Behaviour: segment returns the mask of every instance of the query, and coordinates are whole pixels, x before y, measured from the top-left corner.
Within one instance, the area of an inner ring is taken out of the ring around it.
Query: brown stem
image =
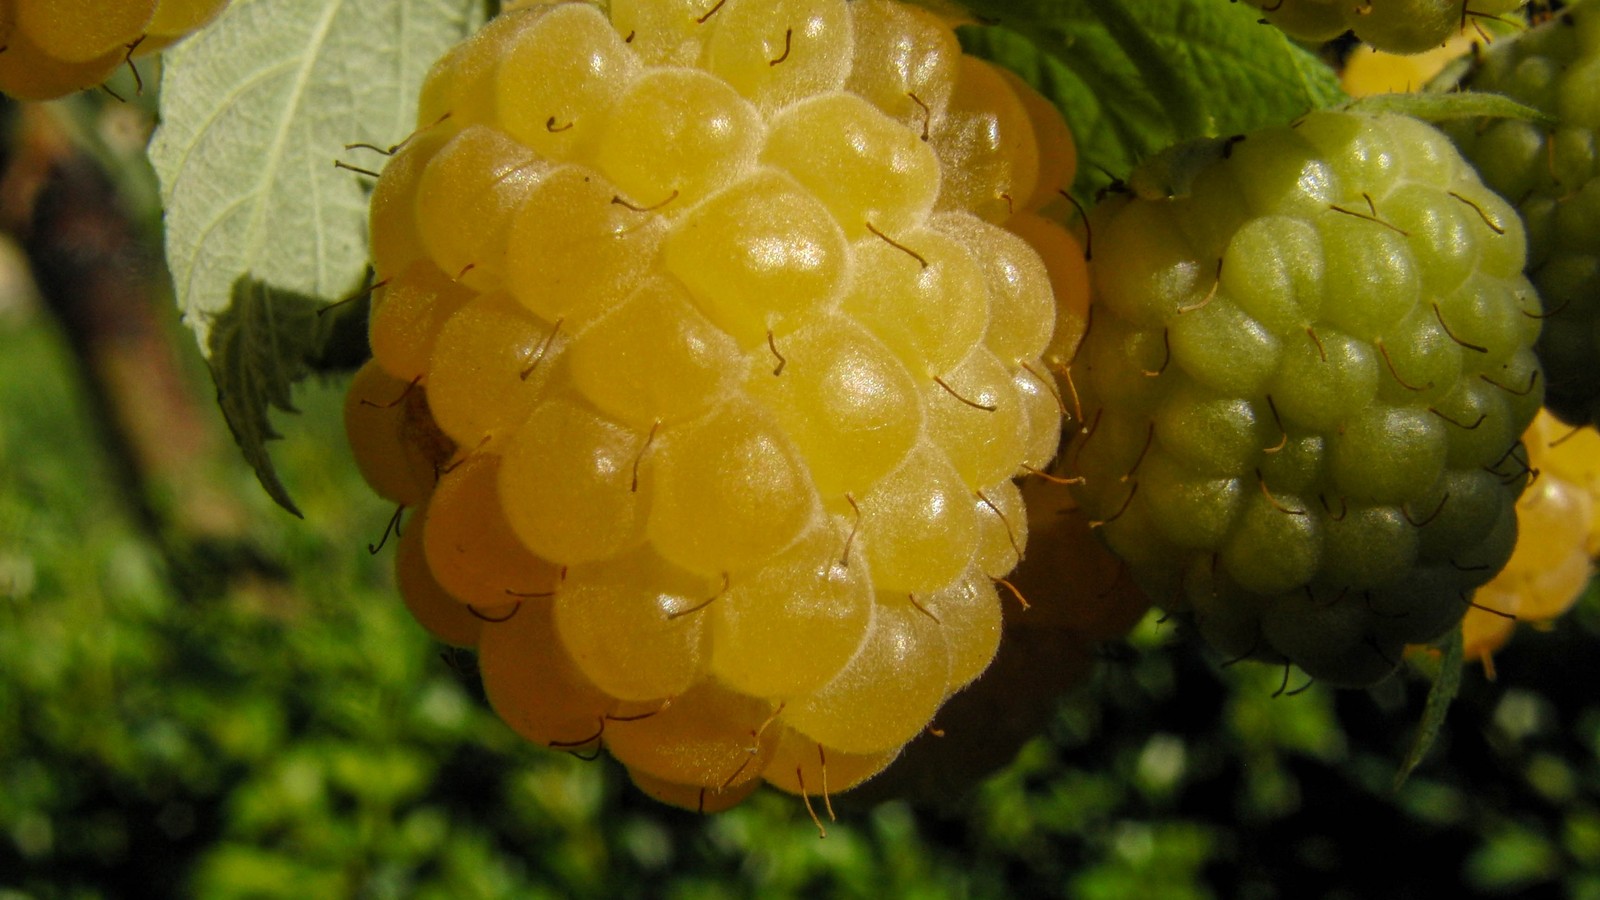
[[[179,546],[237,541],[244,531],[245,515],[238,501],[218,488],[213,476],[221,445],[214,419],[177,351],[164,271],[155,242],[140,229],[124,204],[114,181],[91,155],[75,145],[54,114],[45,107],[23,104],[16,107],[7,163],[0,179],[0,227],[15,238],[25,254],[44,307],[60,325],[78,365],[95,428],[124,503],[137,524],[162,544],[170,559]]]

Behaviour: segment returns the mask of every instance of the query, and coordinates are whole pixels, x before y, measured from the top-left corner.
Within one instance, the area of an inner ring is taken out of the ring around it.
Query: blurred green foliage
[[[1499,660],[1500,684],[1472,669],[1437,749],[1399,794],[1388,792],[1427,690],[1424,678],[1394,679],[1372,692],[1286,691],[1280,669],[1220,666],[1152,617],[1125,646],[1107,647],[1093,683],[1065,700],[1045,731],[990,779],[949,771],[941,798],[837,799],[823,839],[798,799],[765,791],[730,812],[706,818],[658,805],[628,785],[618,766],[525,746],[483,706],[468,654],[443,653],[414,625],[393,593],[388,551],[368,554],[391,512],[369,496],[342,448],[338,382],[308,386],[277,458],[306,515],[300,522],[271,506],[241,462],[215,477],[252,512],[248,539],[267,566],[219,555],[208,589],[196,591],[119,506],[62,340],[40,317],[0,317],[0,897],[198,896],[203,897],[804,897],[1354,898],[1445,895],[1600,897],[1600,702],[1594,697],[1600,605],[1594,595],[1550,633],[1522,632]],[[204,547],[183,564],[205,568]]]

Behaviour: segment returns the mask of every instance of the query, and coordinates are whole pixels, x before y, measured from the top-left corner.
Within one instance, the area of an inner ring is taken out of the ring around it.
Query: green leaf
[[[1480,117],[1520,119],[1546,126],[1554,126],[1559,120],[1555,117],[1500,94],[1469,91],[1419,92],[1383,94],[1361,98],[1348,104],[1349,110],[1366,113],[1395,113],[1408,115],[1434,123]]]
[[[970,7],[986,24],[960,30],[967,48],[1011,68],[1059,105],[1073,131],[1083,160],[1075,190],[1082,198],[1112,179],[1126,176],[1138,162],[1177,141],[1226,136],[1288,122],[1313,109],[1334,105],[1346,99],[1331,69],[1274,28],[1260,24],[1254,8],[1213,0],[971,0]]]
[[[1450,705],[1459,691],[1463,666],[1464,642],[1462,630],[1458,627],[1453,629],[1442,648],[1442,653],[1435,679],[1425,704],[1423,715],[1410,748],[1394,780],[1393,789],[1398,792],[1432,747],[1445,722]]]
[[[324,334],[319,312],[325,305],[317,299],[276,289],[243,274],[235,281],[228,305],[209,318],[206,348],[218,403],[239,447],[269,495],[289,512],[301,515],[280,480],[265,447],[267,441],[279,437],[268,416],[271,407],[292,412],[292,386],[310,371],[309,359],[316,353]]]
[[[482,0],[235,0],[217,21],[166,55],[161,96],[161,124],[149,147],[166,213],[166,251],[179,307],[212,367],[224,413],[243,452],[274,499],[294,511],[265,448],[269,407],[290,410],[291,385],[305,375],[326,334],[303,307],[351,295],[367,273],[366,198],[371,179],[334,166],[336,158],[375,170],[383,158],[343,148],[358,140],[386,146],[405,138],[413,128],[417,95],[429,65],[478,20]]]

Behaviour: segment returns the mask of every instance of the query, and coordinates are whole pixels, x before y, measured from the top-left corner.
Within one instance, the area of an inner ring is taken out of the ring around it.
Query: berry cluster
[[[1474,607],[1468,611],[1462,623],[1466,659],[1479,659],[1491,678],[1494,672],[1492,655],[1509,640],[1517,624],[1543,625],[1565,614],[1579,599],[1593,574],[1593,558],[1600,553],[1600,435],[1588,428],[1576,430],[1560,425],[1551,414],[1542,410],[1524,436],[1529,464],[1539,475],[1517,502],[1519,540],[1503,571],[1474,594]]]
[[[1065,306],[1058,349],[1082,332],[1088,280],[1073,238],[1037,213],[1073,178],[1072,142],[1057,113],[1013,76],[962,53],[950,28],[930,12],[889,0],[618,0],[543,4],[506,12],[437,63],[423,87],[417,131],[388,164],[372,195],[371,234],[377,289],[369,329],[374,359],[352,385],[346,418],[362,470],[379,493],[420,513],[400,545],[399,575],[409,605],[440,637],[477,648],[489,701],[512,728],[541,745],[608,749],[652,795],[695,809],[734,804],[763,780],[800,794],[843,789],[883,769],[949,697],[988,666],[1002,629],[996,582],[1017,563],[1029,523],[1014,477],[1049,464],[1059,440],[1061,405],[1041,359],[1057,330],[1055,289]]]
[[[1487,183],[1511,201],[1525,221],[1529,245],[1528,271],[1550,314],[1537,351],[1549,377],[1547,404],[1556,415],[1571,423],[1600,423],[1600,275],[1600,89],[1600,3],[1590,0],[1572,5],[1551,20],[1514,39],[1500,40],[1483,52],[1461,85],[1474,90],[1499,92],[1558,117],[1555,126],[1515,119],[1460,122],[1450,129],[1464,155],[1480,168]]]
[[[1454,35],[1467,32],[1474,17],[1495,17],[1514,12],[1528,0],[1245,0],[1263,11],[1264,19],[1298,40],[1318,43],[1330,40],[1350,30],[1364,42],[1380,50],[1405,54],[1421,53],[1436,48]]]
[[[1412,118],[1320,111],[1288,126],[1214,143],[1210,157],[1186,151],[1195,171],[1165,170],[1167,181],[1135,180],[1160,195],[1111,201],[1100,205],[1092,322],[1070,370],[1085,420],[1065,458],[1084,508],[1152,597],[1190,622],[1227,656],[1292,662],[1319,680],[1351,686],[1372,683],[1393,671],[1405,644],[1433,640],[1461,621],[1473,591],[1503,566],[1517,537],[1514,504],[1530,472],[1518,439],[1540,406],[1544,383],[1532,347],[1542,325],[1539,299],[1525,277],[1523,228],[1513,209],[1483,185],[1441,132]]]
[[[21,100],[47,100],[99,84],[134,56],[156,52],[176,42],[217,15],[228,0],[0,0],[0,92]]]
[[[1027,555],[1007,579],[1010,586],[1030,604],[1009,603],[1004,606],[1002,638],[995,659],[984,675],[941,707],[933,729],[908,745],[899,761],[865,791],[871,796],[906,798],[938,808],[960,803],[971,789],[1013,759],[1024,744],[1048,728],[1063,695],[1092,678],[1107,643],[1120,640],[1144,617],[1151,604],[1124,566],[1093,534],[1088,520],[1062,479],[1028,478],[1021,487],[1029,519]]]

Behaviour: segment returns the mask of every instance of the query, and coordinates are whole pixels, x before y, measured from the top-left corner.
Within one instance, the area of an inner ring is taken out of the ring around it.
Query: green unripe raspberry
[[[1400,54],[1421,53],[1442,45],[1453,35],[1468,28],[1474,17],[1495,17],[1512,12],[1524,5],[1526,0],[1364,0],[1247,0],[1250,4],[1263,10],[1264,19],[1298,40],[1321,43],[1350,30],[1360,39],[1380,50]]]
[[[1472,591],[1505,563],[1517,533],[1513,505],[1528,473],[1519,438],[1537,408],[1544,384],[1530,349],[1539,332],[1538,297],[1521,272],[1524,238],[1516,212],[1482,184],[1442,133],[1411,118],[1319,111],[1293,125],[1165,154],[1133,182],[1142,196],[1103,203],[1097,231],[1092,325],[1071,370],[1085,419],[1065,458],[1083,480],[1074,492],[1103,537],[1155,600],[1187,620],[1225,655],[1296,664],[1319,680],[1350,686],[1373,683],[1394,670],[1404,644],[1434,639],[1461,620]]]
[[[1459,122],[1449,128],[1465,156],[1479,167],[1485,182],[1513,202],[1526,221],[1528,233],[1528,275],[1538,288],[1548,311],[1537,350],[1549,380],[1547,403],[1554,414],[1573,424],[1600,424],[1600,240],[1600,34],[1600,4],[1589,0],[1573,5],[1551,21],[1513,39],[1499,41],[1485,51],[1461,83],[1466,88],[1503,93],[1558,117],[1555,127],[1512,119]]]

